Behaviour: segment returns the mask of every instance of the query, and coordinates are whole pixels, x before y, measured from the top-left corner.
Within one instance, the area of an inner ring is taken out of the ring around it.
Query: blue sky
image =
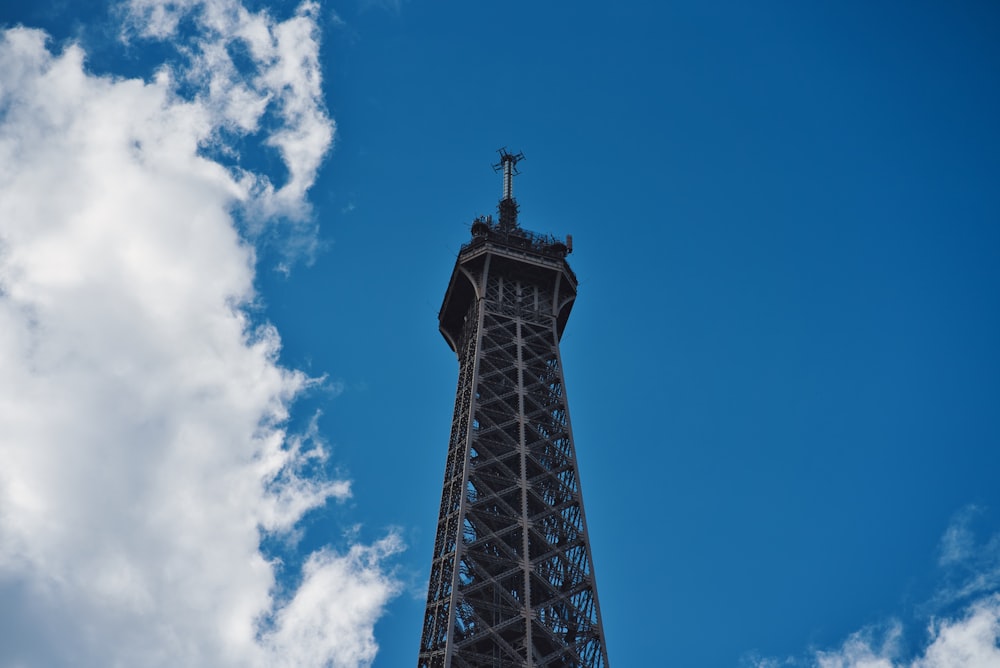
[[[73,118],[83,99],[100,101],[138,128],[132,158],[107,163],[102,142],[126,142],[112,131],[87,133],[104,113],[36,128],[24,100],[70,88],[14,66],[9,33],[0,63],[0,116],[5,160],[42,146],[29,171],[50,186],[31,193],[9,159],[0,180],[4,216],[49,208],[74,221],[75,196],[97,215],[42,238],[41,226],[0,218],[0,290],[9,336],[4,394],[0,450],[14,464],[0,480],[0,518],[25,513],[51,489],[75,489],[57,509],[94,497],[87,479],[63,488],[54,472],[65,448],[97,458],[114,438],[130,463],[110,471],[140,480],[163,460],[216,481],[270,455],[233,456],[252,429],[224,426],[213,458],[193,456],[184,435],[209,391],[200,385],[147,405],[148,419],[121,412],[121,429],[67,392],[65,434],[96,434],[58,439],[24,415],[47,416],[46,389],[68,380],[130,396],[146,374],[105,370],[123,354],[98,340],[143,340],[162,325],[134,329],[137,311],[45,316],[78,282],[94,304],[117,303],[119,282],[198,326],[172,332],[170,355],[138,350],[127,367],[229,388],[252,384],[256,405],[228,402],[206,424],[267,421],[288,457],[257,497],[240,552],[200,550],[196,531],[177,561],[156,561],[177,549],[168,538],[154,545],[109,502],[88,515],[109,550],[94,552],[94,565],[61,554],[87,538],[37,528],[71,523],[56,510],[42,523],[1,521],[0,618],[8,620],[39,590],[68,610],[122,609],[95,622],[96,635],[132,628],[155,644],[182,617],[191,592],[236,591],[251,581],[259,598],[232,608],[262,611],[281,632],[220,648],[194,637],[168,665],[225,665],[224,655],[251,665],[295,646],[298,665],[409,665],[415,661],[458,366],[435,322],[455,256],[474,216],[494,212],[502,184],[490,168],[501,145],[526,154],[515,188],[525,228],[572,236],[580,291],[562,347],[610,661],[616,666],[990,666],[1000,652],[1000,446],[1000,13],[992,3],[792,2],[494,3],[352,0],[298,10],[293,2],[244,2],[247,20],[230,0],[176,3],[177,28],[158,23],[156,0],[125,4],[0,1],[0,25],[44,29],[50,59],[77,42],[95,85],[52,117]],[[260,557],[274,560],[275,590],[264,576],[221,572],[185,581],[171,611],[134,613],[135,591],[157,592],[167,568]],[[177,246],[154,277],[129,261],[106,280],[53,270],[71,258],[93,268],[154,238],[149,254]],[[243,37],[215,36],[201,8],[222,8],[228,28],[269,25],[277,51],[261,57]],[[46,639],[29,618],[0,665],[60,665],[61,659],[31,645]],[[149,112],[127,80],[152,82],[165,63],[175,77]],[[193,286],[222,274],[234,277],[202,311],[190,311]],[[79,641],[95,666],[115,656],[158,665],[135,648],[93,648]],[[109,561],[129,584],[94,591],[82,584]],[[227,498],[192,492],[208,518],[231,520]],[[166,181],[182,184],[159,200],[130,196],[133,172],[154,192]],[[221,313],[256,336],[208,339]],[[140,508],[181,518],[202,511],[152,499]],[[128,189],[130,205],[116,208],[85,188]],[[162,242],[175,200],[187,237]],[[33,357],[62,331],[46,377]],[[343,639],[310,646],[307,619]],[[319,51],[272,69],[276,57],[316,42]],[[109,178],[63,189],[92,163]],[[132,452],[163,432],[163,451],[147,460]],[[167,117],[211,124],[207,132],[184,134]],[[286,43],[275,37],[298,16],[302,34]],[[328,597],[319,610],[307,606],[310,584]],[[941,659],[963,641],[966,659]],[[206,85],[215,71],[226,84],[222,93]],[[165,498],[183,497],[167,476]],[[270,531],[254,544],[254,522]],[[136,491],[123,484],[119,506]]]

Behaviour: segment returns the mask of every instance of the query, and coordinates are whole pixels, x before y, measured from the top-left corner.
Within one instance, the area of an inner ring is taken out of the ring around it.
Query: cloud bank
[[[275,329],[246,315],[254,300],[254,248],[238,230],[308,220],[307,194],[335,130],[321,102],[315,3],[307,2],[284,21],[228,1],[131,1],[124,35],[132,41],[168,40],[178,45],[177,58],[146,81],[88,73],[80,46],[53,51],[42,32],[18,26],[0,34],[0,666],[354,666],[370,664],[377,648],[371,629],[396,587],[383,560],[401,547],[394,536],[340,553],[325,549],[304,558],[301,583],[289,593],[276,586],[277,566],[261,551],[261,538],[289,534],[307,511],[350,495],[350,483],[311,474],[326,456],[321,439],[286,433],[290,403],[312,380],[277,363],[281,340]],[[276,178],[240,162],[239,142],[252,142],[279,155],[285,171]]]

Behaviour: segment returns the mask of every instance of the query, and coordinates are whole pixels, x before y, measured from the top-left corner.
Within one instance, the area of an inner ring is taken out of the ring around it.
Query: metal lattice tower
[[[490,217],[477,218],[472,226],[472,240],[461,248],[439,316],[440,331],[459,358],[459,376],[419,658],[417,668],[607,668],[608,663],[558,345],[577,292],[577,280],[565,259],[572,244],[520,229],[511,181],[521,156],[500,150],[504,187],[499,224]]]

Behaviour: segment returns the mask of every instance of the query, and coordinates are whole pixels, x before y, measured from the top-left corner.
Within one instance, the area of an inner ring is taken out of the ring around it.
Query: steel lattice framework
[[[529,233],[516,225],[517,208],[510,192],[511,163],[507,169],[499,225],[480,217],[472,226],[473,237],[459,255],[440,314],[440,330],[459,358],[459,376],[418,666],[422,668],[505,668],[522,667],[607,668],[608,664],[558,345],[576,294],[576,278],[565,259],[569,247],[558,240]],[[504,158],[521,158],[502,151]]]

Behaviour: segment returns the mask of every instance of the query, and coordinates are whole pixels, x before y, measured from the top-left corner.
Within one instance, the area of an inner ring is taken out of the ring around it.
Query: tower
[[[418,664],[418,668],[607,668],[608,663],[558,345],[577,293],[577,280],[566,260],[572,243],[528,232],[517,225],[518,206],[513,196],[513,179],[522,156],[502,149],[495,169],[503,171],[503,196],[499,204],[499,222],[481,216],[471,225],[472,240],[461,247],[439,315],[440,331],[459,359],[459,377]]]

